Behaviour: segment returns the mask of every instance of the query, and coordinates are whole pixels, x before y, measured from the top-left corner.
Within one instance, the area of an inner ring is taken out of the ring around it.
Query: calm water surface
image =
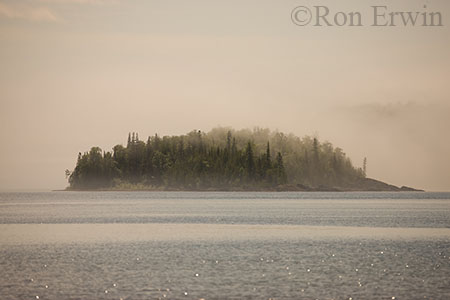
[[[52,192],[48,193],[0,193],[0,299],[276,299],[450,299],[450,193],[273,193],[115,192]]]

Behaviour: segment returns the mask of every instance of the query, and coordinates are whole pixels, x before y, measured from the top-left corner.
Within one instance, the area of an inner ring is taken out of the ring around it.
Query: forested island
[[[89,152],[79,153],[74,171],[65,170],[69,183],[68,190],[144,190],[241,191],[249,190],[257,191],[388,191],[415,190],[407,187],[400,188],[366,177],[366,159],[362,168],[356,168],[342,150],[327,142],[320,142],[317,138],[308,136],[301,138],[294,135],[258,128],[251,130],[234,130],[230,128],[216,128],[207,133],[195,130],[185,135],[160,137],[156,134],[145,141],[140,140],[137,133],[129,133],[126,146],[116,144],[111,151],[103,151],[98,147],[92,147]]]

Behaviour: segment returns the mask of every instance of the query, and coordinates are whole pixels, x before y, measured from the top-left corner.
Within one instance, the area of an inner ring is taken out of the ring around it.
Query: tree
[[[271,162],[270,144],[269,142],[268,142],[267,141],[266,154],[265,158],[266,162],[266,167],[270,168]]]
[[[247,173],[248,178],[249,180],[253,180],[255,177],[255,163],[253,154],[253,150],[251,142],[248,142],[245,152],[245,160],[246,164],[245,165]]]
[[[128,134],[127,148],[131,146],[132,141],[131,138],[131,133]]]
[[[368,158],[364,157],[363,164],[363,173],[364,177],[366,177],[367,165],[367,159]]]
[[[231,142],[232,136],[231,131],[228,131],[227,134],[227,141],[226,148],[229,153],[231,150]]]
[[[148,138],[146,142],[140,141],[137,133],[129,133],[126,147],[119,145],[114,146],[112,152],[103,152],[99,147],[92,147],[89,152],[79,153],[74,171],[67,174],[71,189],[89,189],[108,188],[122,184],[141,185],[161,188],[202,189],[212,188],[217,189],[225,188],[229,189],[246,187],[259,188],[270,188],[285,184],[312,186],[343,186],[362,176],[363,170],[366,171],[367,159],[364,160],[363,169],[356,169],[340,148],[334,148],[329,142],[320,143],[317,138],[305,137],[301,139],[295,136],[260,129],[236,131],[215,129],[209,133],[193,130],[185,135],[160,137],[156,134]]]
[[[316,167],[318,166],[319,162],[319,146],[318,139],[315,137],[314,136],[313,143],[313,151],[314,163]]]
[[[278,151],[276,163],[277,177],[277,183],[280,184],[285,184],[287,180],[286,174],[284,166],[282,154],[279,152]]]

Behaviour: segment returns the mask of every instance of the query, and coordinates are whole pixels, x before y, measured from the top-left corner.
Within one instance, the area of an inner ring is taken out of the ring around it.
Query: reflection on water
[[[25,194],[0,194],[0,299],[255,299],[450,299],[450,195],[422,193],[324,193],[29,193]]]

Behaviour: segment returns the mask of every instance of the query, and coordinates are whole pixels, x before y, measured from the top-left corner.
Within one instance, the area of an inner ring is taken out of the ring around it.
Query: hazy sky
[[[217,125],[238,128],[259,126],[302,135],[316,135],[342,148],[358,167],[366,156],[368,160],[368,176],[398,185],[405,185],[437,191],[450,189],[450,2],[446,0],[392,0],[304,1],[248,0],[0,0],[0,189],[60,189],[67,185],[63,170],[74,168],[77,154],[97,145],[108,151],[116,144],[125,143],[129,131],[138,131],[141,138],[155,134],[182,134],[194,129],[209,130]],[[302,5],[314,10],[314,5],[328,5],[331,12],[361,12],[364,25],[359,27],[297,26],[291,21],[291,10]],[[444,27],[407,26],[373,27],[371,5],[386,5],[388,11],[441,12]]]

